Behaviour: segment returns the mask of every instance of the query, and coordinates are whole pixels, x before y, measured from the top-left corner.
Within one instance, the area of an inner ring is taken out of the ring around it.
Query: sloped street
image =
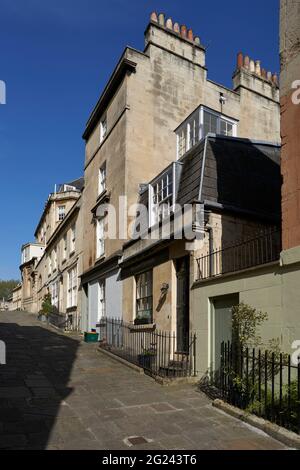
[[[130,449],[183,449],[284,449],[283,445],[246,425],[212,408],[210,401],[193,386],[183,386],[163,387],[147,376],[141,375],[96,351],[96,346],[83,343],[80,337],[67,335],[46,327],[33,316],[23,312],[0,312],[0,339],[6,343],[6,365],[0,365],[0,449]]]

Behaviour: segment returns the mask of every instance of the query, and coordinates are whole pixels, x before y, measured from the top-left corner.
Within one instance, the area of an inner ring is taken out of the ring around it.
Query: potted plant
[[[50,294],[46,294],[43,299],[40,312],[39,311],[39,316],[40,320],[44,322],[46,321],[49,314],[53,311],[53,307],[51,301],[51,296]]]
[[[147,316],[138,316],[140,317],[136,317],[134,321],[134,325],[143,325],[150,324],[150,318]]]
[[[156,351],[154,348],[150,348],[148,349],[144,349],[142,354],[139,354],[138,356],[138,360],[139,366],[149,370],[153,369],[154,362],[155,362],[156,355]]]

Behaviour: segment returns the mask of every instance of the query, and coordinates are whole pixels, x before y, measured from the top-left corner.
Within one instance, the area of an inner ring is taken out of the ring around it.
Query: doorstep
[[[132,363],[121,357],[114,354],[108,350],[103,348],[100,345],[97,349],[97,352],[106,356],[122,364],[140,374],[146,375],[155,380],[159,384],[163,386],[171,386],[183,384],[187,384],[194,385],[199,383],[199,377],[180,377],[169,379],[171,378],[152,375],[148,373],[141,367]]]

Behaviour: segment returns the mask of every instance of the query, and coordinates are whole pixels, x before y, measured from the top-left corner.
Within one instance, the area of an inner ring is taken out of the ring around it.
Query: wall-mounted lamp
[[[169,288],[169,284],[167,283],[163,283],[161,287],[161,295],[165,295],[167,292]]]
[[[221,105],[225,105],[225,104],[227,100],[226,95],[225,97],[224,93],[220,92],[220,101]]]

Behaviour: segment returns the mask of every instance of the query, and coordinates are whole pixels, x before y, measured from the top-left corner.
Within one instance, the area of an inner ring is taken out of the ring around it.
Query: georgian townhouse
[[[233,271],[241,276],[241,271],[260,264],[265,272],[272,273],[280,252],[280,236],[278,229],[280,222],[280,147],[275,144],[212,134],[208,135],[146,185],[140,197],[140,203],[146,206],[150,215],[144,220],[138,217],[138,237],[126,243],[123,248],[123,256],[120,265],[125,294],[123,298],[123,318],[126,323],[142,325],[145,329],[174,332],[176,354],[189,354],[190,332],[197,333],[197,358],[198,372],[204,374],[209,368],[209,361],[214,361],[210,354],[218,355],[217,347],[230,333],[226,329],[231,327],[226,312],[236,303],[247,298],[257,302],[263,288],[258,279],[255,285],[245,286],[241,281],[236,283],[235,290],[228,296],[224,286],[220,287],[220,277]],[[182,211],[188,205],[192,206],[191,220],[182,217]],[[165,239],[163,235],[170,226],[170,236]],[[151,238],[151,233],[157,232],[157,237]],[[166,197],[156,197],[161,192]],[[211,285],[208,281],[214,281],[214,289]],[[248,240],[244,248],[241,243]]]
[[[45,295],[50,293],[52,305],[69,320],[71,327],[78,328],[80,324],[80,299],[78,295],[79,283],[78,278],[81,268],[81,250],[82,236],[80,215],[81,199],[81,194],[83,187],[83,178],[74,181],[55,186],[55,191],[49,195],[35,232],[36,242],[27,244],[22,247],[22,263],[20,267],[22,275],[22,300],[21,305],[22,309],[35,313],[39,312]]]
[[[85,162],[85,187],[82,204],[83,218],[83,273],[81,278],[83,289],[83,326],[85,330],[95,329],[102,316],[121,317],[124,309],[128,312],[136,311],[133,303],[126,304],[128,298],[133,298],[136,286],[120,281],[119,263],[122,256],[122,244],[128,240],[128,232],[123,227],[134,221],[135,213],[127,214],[125,206],[119,204],[119,197],[126,197],[127,208],[138,202],[141,189],[170,165],[171,171],[179,166],[175,163],[189,150],[203,140],[208,133],[279,143],[280,138],[279,123],[279,96],[277,75],[263,69],[261,63],[239,53],[231,90],[210,80],[206,66],[206,50],[198,36],[184,26],[153,12],[145,32],[145,47],[142,52],[127,46],[88,120],[83,136],[86,143]],[[104,234],[108,215],[97,213],[103,203],[109,203],[116,209],[118,233],[115,239],[105,238]],[[150,280],[144,279],[145,284],[149,285]]]
[[[27,243],[21,247],[21,263],[20,267],[21,275],[21,307],[22,309],[33,313],[37,313],[36,292],[37,294],[36,273],[35,269],[38,261],[43,255],[45,247],[44,243],[35,242],[31,243]]]

